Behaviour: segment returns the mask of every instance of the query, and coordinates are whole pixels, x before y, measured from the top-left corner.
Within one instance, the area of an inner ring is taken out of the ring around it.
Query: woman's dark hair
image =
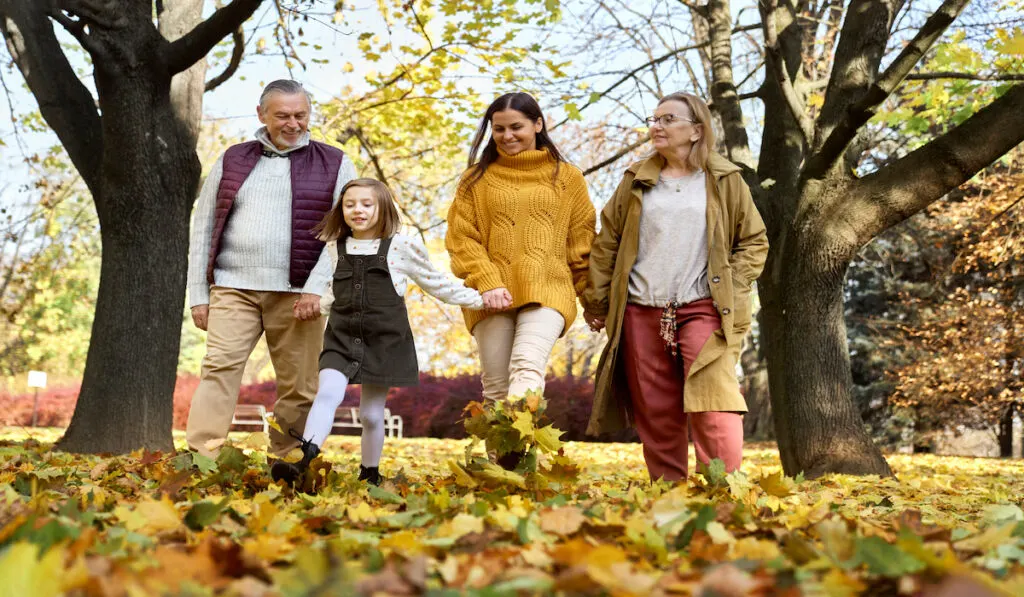
[[[498,150],[490,129],[494,113],[506,110],[515,110],[523,114],[532,122],[542,121],[542,130],[536,134],[536,145],[538,150],[546,148],[556,162],[553,182],[557,180],[560,163],[567,162],[550,138],[540,106],[532,96],[523,92],[515,92],[500,96],[489,106],[474,136],[469,154],[468,167],[473,171],[467,183],[471,187],[482,177],[489,166],[499,158]],[[477,158],[485,139],[487,140],[481,155]]]

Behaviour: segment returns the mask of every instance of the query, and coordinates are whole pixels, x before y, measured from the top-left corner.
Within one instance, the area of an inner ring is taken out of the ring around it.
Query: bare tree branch
[[[625,83],[631,80],[641,72],[649,68],[659,65],[680,54],[689,51],[709,46],[711,42],[703,42],[679,48],[651,60],[629,71],[603,91],[598,92],[598,96],[592,101],[588,99],[587,103],[577,109],[581,111],[591,106]],[[731,30],[732,33],[740,32],[758,28],[760,26],[753,25],[736,28]],[[569,122],[570,118],[566,118],[550,127],[551,131]]]
[[[100,193],[100,175],[103,139],[99,116],[95,101],[68,61],[54,32],[45,4],[12,0],[0,0],[0,31],[11,55],[36,99],[42,116],[57,135],[67,151],[69,156],[94,196]]]
[[[779,86],[786,104],[795,120],[803,137],[805,144],[809,144],[813,136],[814,124],[793,84],[794,77],[789,71],[780,47],[775,13],[780,9],[778,0],[771,0],[767,3],[763,18],[763,22],[765,34],[765,47],[768,54],[768,70],[772,72]]]
[[[240,27],[258,8],[263,0],[233,0],[231,3],[221,8],[183,37],[166,45],[165,54],[169,72],[173,74],[183,71],[202,58],[222,39]]]
[[[982,81],[1024,81],[1024,73],[995,73],[991,74],[977,73],[965,73],[945,71],[935,71],[937,72],[917,73],[912,73],[906,76],[905,80],[931,80],[948,79]]]
[[[877,112],[877,107],[889,97],[923,57],[927,51],[965,8],[970,0],[945,0],[942,4],[929,18],[915,36],[886,69],[846,111],[842,118],[836,122],[817,152],[808,161],[805,176],[812,178],[820,177],[833,166],[860,129]]]
[[[723,125],[728,158],[752,171],[755,161],[749,147],[749,142],[737,88],[734,78],[732,64],[732,19],[729,0],[711,0],[708,4],[705,12],[708,21],[712,75],[711,94],[711,103],[715,106]]]
[[[877,78],[880,63],[886,50],[893,22],[904,0],[852,0],[849,7],[840,32],[831,73],[822,108],[817,119],[815,135],[810,152],[820,151],[825,139],[847,118],[848,109],[862,98]],[[834,155],[833,162],[842,153],[842,149],[829,151]],[[847,142],[852,139],[853,135],[846,135]]]
[[[98,60],[109,60],[109,53],[85,31],[86,23],[83,19],[73,20],[67,15],[62,8],[56,7],[52,7],[49,12],[49,16],[58,23],[75,38],[90,55],[94,56]]]
[[[686,7],[695,13],[705,16],[707,12],[707,5],[699,5],[695,2],[688,0],[677,0],[680,4]]]
[[[290,14],[295,11],[283,7],[280,0],[273,0],[276,9],[279,17],[274,27],[274,35],[280,50],[289,74],[289,78],[294,78],[291,63],[293,59],[299,63],[303,70],[307,70],[307,65],[300,57],[295,47],[291,32],[286,21],[285,13],[286,11]]]
[[[245,40],[243,30],[240,26],[232,35],[233,41],[233,48],[231,57],[229,63],[223,72],[205,83],[204,91],[211,91],[231,78],[238,69],[241,63],[244,53]]]
[[[582,172],[584,176],[600,170],[608,166],[617,161],[624,156],[629,154],[637,148],[645,144],[649,139],[649,135],[644,135],[641,139],[623,148],[611,156],[594,165],[591,166]]]
[[[1018,84],[962,124],[906,156],[859,180],[851,189],[849,200],[839,203],[834,214],[827,215],[827,221],[839,223],[850,228],[860,246],[882,231],[906,219],[954,189],[994,161],[1024,141],[1024,84]]]
[[[707,45],[708,44],[702,43],[676,49],[641,65],[628,72],[615,82],[597,94],[596,98],[588,100],[586,104],[577,108],[581,111],[591,106],[625,83],[630,80],[642,71],[662,63],[681,53],[688,51]],[[567,123],[571,119],[565,118],[551,127],[550,130],[554,130]]]

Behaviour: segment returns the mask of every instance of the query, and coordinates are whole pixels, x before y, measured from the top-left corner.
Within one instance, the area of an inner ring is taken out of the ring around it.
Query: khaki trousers
[[[272,429],[270,451],[281,458],[300,443],[288,435],[289,428],[301,435],[317,390],[318,380],[318,358],[322,347],[324,324],[323,317],[308,321],[300,321],[293,316],[293,305],[300,295],[296,293],[241,290],[214,286],[211,290],[207,343],[207,353],[202,362],[201,378],[192,400],[186,435],[189,447],[206,456],[214,457],[219,450],[206,448],[209,441],[226,439],[237,401],[245,365],[260,336],[265,333],[277,381],[277,400],[272,411],[284,434]]]
[[[530,307],[514,312],[503,312],[492,315],[474,325],[473,334],[479,348],[482,373],[483,397],[487,400],[502,400],[509,396],[520,396],[531,390],[538,390],[543,393],[547,363],[555,342],[560,336],[565,325],[564,318],[557,310],[546,307]]]

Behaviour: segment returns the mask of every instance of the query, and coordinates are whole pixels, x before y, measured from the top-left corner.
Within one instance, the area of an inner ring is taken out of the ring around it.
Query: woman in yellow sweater
[[[491,103],[472,142],[468,168],[461,177],[448,217],[447,243],[453,273],[483,295],[485,311],[463,310],[466,324],[479,346],[484,398],[494,401],[532,391],[543,391],[545,369],[554,343],[577,317],[576,299],[587,287],[589,249],[595,234],[595,212],[581,171],[567,163],[550,138],[539,106],[533,97],[525,93],[509,93]]]

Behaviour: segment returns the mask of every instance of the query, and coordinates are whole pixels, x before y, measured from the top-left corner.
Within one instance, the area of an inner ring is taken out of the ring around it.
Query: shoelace
[[[297,433],[294,429],[290,428],[288,432],[289,436],[300,441],[302,451],[305,453],[308,446],[313,445],[312,440],[306,440],[301,434]]]

